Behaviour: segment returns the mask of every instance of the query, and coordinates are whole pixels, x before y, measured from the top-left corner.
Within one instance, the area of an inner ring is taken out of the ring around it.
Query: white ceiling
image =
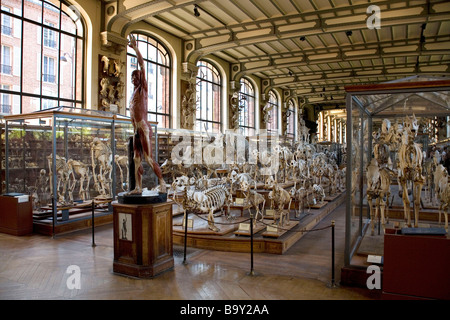
[[[450,76],[450,2],[441,0],[402,0],[380,1],[346,0],[157,0],[150,1],[125,0],[121,1],[104,1],[105,13],[109,6],[115,6],[115,12],[107,19],[106,30],[125,36],[129,26],[141,20],[185,40],[185,60],[194,63],[204,55],[212,54],[232,63],[232,76],[239,77],[249,73],[260,77],[265,85],[282,89],[306,98],[309,103],[334,104],[344,101],[344,85],[363,84],[385,82],[416,75]],[[381,29],[369,29],[366,22],[373,13],[366,10],[373,3],[381,9]],[[194,5],[198,5],[199,16],[194,16]],[[349,37],[345,31],[353,31]]]

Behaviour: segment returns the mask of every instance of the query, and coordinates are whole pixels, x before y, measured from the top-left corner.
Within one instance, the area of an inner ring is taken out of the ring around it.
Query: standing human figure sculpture
[[[153,132],[151,127],[147,120],[148,112],[148,86],[145,74],[146,70],[143,58],[137,46],[135,37],[130,35],[128,44],[136,52],[139,68],[133,71],[131,77],[131,81],[134,87],[130,102],[130,108],[131,120],[134,128],[133,149],[133,154],[135,169],[135,188],[128,193],[131,194],[142,194],[142,176],[144,172],[142,164],[142,158],[143,156],[158,178],[160,186],[159,192],[166,193],[166,185],[162,175],[162,171],[158,163],[152,158],[152,145],[151,140]]]

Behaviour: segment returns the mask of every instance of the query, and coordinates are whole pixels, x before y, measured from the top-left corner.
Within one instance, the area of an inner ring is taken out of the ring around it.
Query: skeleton
[[[439,212],[439,225],[441,222],[441,212],[444,216],[445,220],[445,228],[448,232],[448,211],[450,203],[450,185],[448,182],[448,176],[446,170],[444,169],[445,170],[440,179],[438,183],[439,189],[439,197],[440,201]]]
[[[386,167],[380,168],[376,159],[372,158],[371,162],[368,167],[366,172],[367,182],[367,200],[369,204],[370,215],[371,219],[371,234],[374,235],[374,227],[375,223],[380,211],[381,215],[381,222],[383,226],[384,226],[388,218],[388,208],[387,202],[389,198],[390,194],[390,190],[391,176],[394,173],[390,169]],[[373,206],[373,199],[376,199],[375,208],[375,212]]]
[[[448,173],[445,167],[441,164],[440,164],[438,165],[437,165],[435,170],[434,173],[434,180],[433,180],[435,188],[435,193],[437,198],[439,198],[440,190],[440,184],[439,184],[442,178],[447,178],[448,174]]]
[[[111,190],[111,171],[112,167],[111,163],[112,159],[112,153],[110,149],[107,145],[100,141],[100,139],[96,137],[91,144],[91,154],[92,168],[94,180],[95,187],[101,196],[108,196]],[[99,169],[98,174],[96,170],[96,165],[98,165]]]
[[[219,209],[220,209],[223,214],[223,209],[226,204],[229,208],[228,198],[229,200],[227,187],[224,185],[218,185],[202,191],[197,191],[193,189],[186,190],[184,203],[183,207],[185,212],[185,219],[186,217],[186,209],[188,209],[202,213],[208,213],[208,225],[209,229],[215,232],[221,231],[220,229],[214,225],[214,212]]]
[[[203,175],[200,179],[198,179],[196,184],[196,188],[202,190],[218,185],[223,183],[225,181],[221,178],[208,178],[207,175]]]
[[[128,179],[129,175],[128,156],[123,156],[115,155],[115,163],[119,169],[120,173],[120,175],[121,187],[123,191],[126,191],[126,187],[128,187],[129,183]],[[126,168],[126,182],[124,181],[123,172],[123,167]]]
[[[49,177],[48,177],[45,169],[41,169],[40,172],[39,176],[36,182],[36,190],[38,197],[37,207],[39,211],[43,211],[40,207],[46,203],[48,199],[48,191]]]
[[[283,179],[285,183],[286,181],[286,171],[289,167],[290,162],[294,159],[293,154],[287,147],[281,147],[280,151],[279,151],[281,166],[281,171],[283,174]]]
[[[316,201],[319,199],[318,203],[323,203],[325,198],[325,193],[323,187],[319,184],[314,184],[312,188],[312,192],[313,196]]]
[[[238,173],[234,170],[233,169],[229,176],[228,179],[231,183],[231,192],[233,192],[233,188],[240,185],[245,181],[246,183],[250,185],[252,182],[253,181],[250,174],[245,172],[239,173]]]
[[[67,163],[65,158],[57,155],[55,156],[56,162],[56,167],[57,185],[56,190],[59,204],[67,204],[72,202],[73,198],[72,193],[69,193],[70,202],[66,200],[66,193],[68,189],[69,178],[71,173],[71,170]],[[52,177],[53,173],[52,156],[51,154],[47,157],[49,169],[50,184],[50,188],[53,193],[53,181]],[[62,191],[59,190],[62,184]]]
[[[264,217],[263,216],[264,209],[265,205],[265,197],[254,190],[251,190],[250,185],[247,181],[242,181],[240,187],[245,196],[245,202],[251,204],[251,206],[255,208],[256,212],[254,221],[253,222],[255,226],[258,218],[258,214],[261,218],[259,219],[262,221]],[[249,212],[251,215],[250,207],[249,209],[248,208]],[[262,209],[259,208],[262,203]],[[254,182],[255,184],[255,190],[256,188],[256,182]]]
[[[295,216],[297,219],[302,211],[303,214],[304,210],[305,204],[308,204],[308,211],[309,211],[311,207],[310,206],[308,200],[307,202],[308,194],[308,190],[303,186],[299,186],[301,187],[297,188],[297,183],[295,183],[293,188],[290,189],[290,192],[291,198],[295,200],[298,204],[298,211],[296,208],[295,212]]]
[[[277,184],[274,184],[269,194],[269,197],[276,206],[277,212],[279,214],[280,218],[279,222],[279,226],[283,226],[285,222],[284,219],[285,216],[287,224],[289,224],[290,220],[289,214],[292,200],[290,193],[283,188]],[[288,205],[287,210],[284,209],[286,205]]]
[[[402,142],[399,151],[399,179],[403,192],[402,198],[404,205],[404,216],[407,221],[408,227],[411,227],[410,207],[410,201],[408,195],[407,182],[413,182],[413,192],[414,206],[415,222],[414,227],[418,227],[421,191],[424,183],[424,178],[422,175],[422,168],[423,154],[420,146],[414,142],[414,139],[418,130],[418,122],[414,115],[410,118],[408,115],[405,121],[405,125],[403,129]]]
[[[79,195],[83,201],[89,198],[88,194],[89,188],[89,166],[79,161],[74,160],[70,158],[67,162],[67,165],[71,174],[72,180],[72,185],[69,187],[72,194],[75,187],[77,179],[75,173],[79,176],[79,182],[80,184]],[[87,183],[86,185],[84,184],[85,180]]]
[[[388,119],[384,119],[382,125],[382,131],[373,133],[374,143],[374,157],[368,167],[367,174],[368,186],[367,193],[368,201],[370,206],[371,226],[371,232],[374,236],[374,224],[379,215],[379,211],[381,214],[381,222],[384,227],[388,217],[388,203],[390,195],[391,175],[394,173],[391,169],[392,163],[389,155],[390,133],[390,122]],[[376,199],[375,208],[375,213],[373,209],[372,199]]]

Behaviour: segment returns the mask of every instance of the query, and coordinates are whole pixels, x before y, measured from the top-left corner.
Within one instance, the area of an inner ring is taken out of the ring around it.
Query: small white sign
[[[188,228],[193,228],[193,223],[194,223],[193,219],[188,219]],[[185,226],[185,219],[183,219],[183,229]]]
[[[275,210],[271,209],[266,209],[266,214],[264,215],[272,217],[275,215]]]
[[[248,223],[240,223],[239,226],[239,231],[250,231],[250,224]]]
[[[266,230],[267,232],[276,233],[278,232],[278,230],[277,226],[273,225],[271,226],[267,226]]]
[[[367,260],[367,262],[372,263],[381,264],[382,262],[382,256],[372,255],[368,255]]]
[[[244,203],[244,198],[236,198],[235,200],[235,204],[238,205],[243,205]]]
[[[29,196],[27,195],[19,195],[21,196],[16,196],[17,200],[18,198],[18,203],[22,203],[30,201],[29,200]]]

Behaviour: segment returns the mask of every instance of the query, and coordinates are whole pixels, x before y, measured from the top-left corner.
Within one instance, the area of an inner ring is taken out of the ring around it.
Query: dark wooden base
[[[132,277],[141,278],[152,278],[172,269],[174,266],[174,262],[173,258],[168,257],[167,259],[162,260],[157,263],[153,265],[138,265],[131,263],[127,263],[116,261],[113,262],[113,272],[117,274],[124,275]]]
[[[450,269],[450,236],[412,235],[385,234],[384,244],[383,293],[386,297],[401,296],[407,296],[418,299],[431,299],[450,300],[450,278],[447,273]]]
[[[144,278],[152,278],[174,267],[173,248],[172,234],[173,230],[172,201],[149,204],[125,204],[113,203],[113,212],[114,220],[113,224],[114,234],[114,251],[113,272],[133,277]]]
[[[61,234],[92,228],[92,213],[85,213],[78,215],[76,219],[69,219],[68,221],[56,223],[54,230],[51,219],[47,219],[44,221],[33,221],[33,232],[49,236]],[[94,214],[94,226],[99,226],[109,224],[111,224],[113,220],[113,216],[112,213],[103,213],[99,214]]]
[[[19,203],[17,198],[10,196],[0,196],[0,232],[12,235],[19,236],[25,235],[29,234],[33,232],[32,207],[31,201],[23,202]]]

